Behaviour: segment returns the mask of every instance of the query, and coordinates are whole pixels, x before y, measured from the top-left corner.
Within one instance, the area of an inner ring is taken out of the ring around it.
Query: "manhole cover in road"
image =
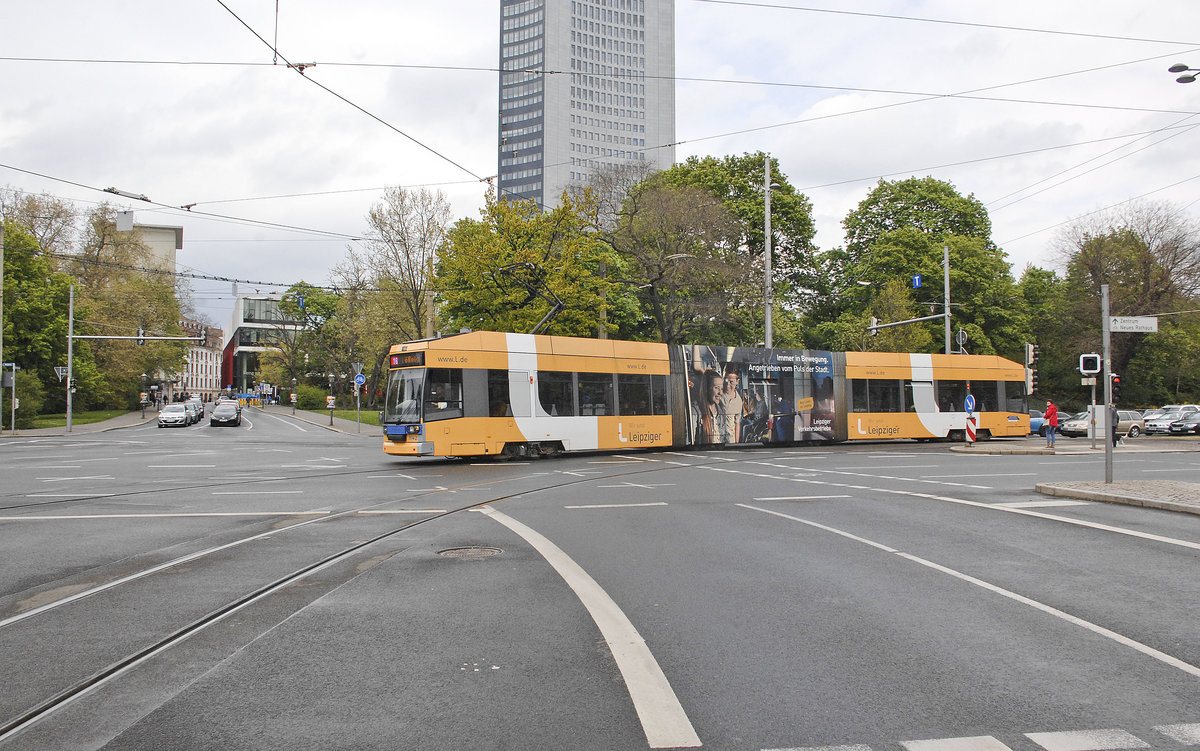
[[[502,552],[499,548],[484,546],[467,546],[469,547],[451,548],[437,552],[439,556],[460,560],[480,560],[492,557]]]

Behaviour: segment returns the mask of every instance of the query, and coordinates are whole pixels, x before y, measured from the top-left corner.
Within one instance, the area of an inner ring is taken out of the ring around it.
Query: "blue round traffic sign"
[[[354,381],[355,385],[361,386],[366,383],[366,376],[360,373],[355,376]]]
[[[964,404],[966,412],[971,413],[974,411],[976,402],[974,396],[968,393],[965,398]]]

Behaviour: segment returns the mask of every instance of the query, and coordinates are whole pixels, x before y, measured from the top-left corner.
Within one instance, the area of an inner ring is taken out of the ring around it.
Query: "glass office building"
[[[570,184],[584,184],[596,170],[641,162],[665,169],[674,163],[674,0],[501,0],[498,196],[511,199],[533,199],[546,209],[558,205],[562,191]]]

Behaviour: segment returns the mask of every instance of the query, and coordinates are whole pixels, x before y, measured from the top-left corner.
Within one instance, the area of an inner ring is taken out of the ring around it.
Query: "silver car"
[[[1170,424],[1175,421],[1180,420],[1186,413],[1179,411],[1169,411],[1155,417],[1145,420],[1145,432],[1149,435],[1170,433]]]
[[[158,417],[158,428],[173,426],[186,427],[190,424],[190,418],[184,405],[177,403],[165,405],[159,412]]]

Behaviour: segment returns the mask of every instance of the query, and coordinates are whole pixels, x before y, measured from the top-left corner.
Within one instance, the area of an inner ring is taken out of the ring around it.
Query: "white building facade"
[[[506,199],[532,199],[545,209],[556,207],[567,186],[586,184],[595,170],[644,163],[665,170],[675,160],[674,29],[674,0],[501,0],[498,197]]]

